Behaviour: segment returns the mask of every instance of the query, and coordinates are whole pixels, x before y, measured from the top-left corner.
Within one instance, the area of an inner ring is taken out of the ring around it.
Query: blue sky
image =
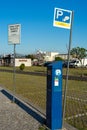
[[[77,46],[86,48],[87,49],[87,7],[87,1],[85,0],[39,0],[1,0],[0,3],[0,47],[0,54],[14,53],[13,52],[13,45],[8,45],[8,25],[11,24],[17,24],[15,23],[21,24],[21,41],[20,45],[16,45],[16,52],[19,53],[24,54],[28,54],[36,52],[36,50],[49,51],[56,51],[60,53],[67,53],[67,50],[69,42],[69,36],[70,30],[56,27],[53,27],[54,8],[61,8],[69,10],[73,10],[74,12],[73,30],[72,37],[72,48]]]

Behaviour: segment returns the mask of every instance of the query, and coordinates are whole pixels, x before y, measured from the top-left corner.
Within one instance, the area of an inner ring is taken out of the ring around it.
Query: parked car
[[[78,60],[72,60],[70,63],[70,67],[74,68],[79,67],[81,67],[81,62]]]
[[[75,62],[76,61],[69,61],[69,67],[71,68],[75,68],[76,67]],[[68,65],[68,61],[64,61],[66,62],[63,62],[63,67],[65,67],[65,69]]]
[[[69,61],[69,67],[72,68],[83,67],[81,66],[86,67],[87,67],[87,63],[85,59],[84,61],[82,58],[82,64],[80,60],[76,59],[75,60]],[[68,61],[66,61],[63,63],[63,67],[67,67],[68,63]]]

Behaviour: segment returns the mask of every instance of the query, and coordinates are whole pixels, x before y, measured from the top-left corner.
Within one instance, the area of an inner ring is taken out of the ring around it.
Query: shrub
[[[62,61],[64,60],[60,57],[55,57],[55,61]]]
[[[21,68],[19,69],[23,71],[25,67],[25,64],[21,64],[19,68]]]

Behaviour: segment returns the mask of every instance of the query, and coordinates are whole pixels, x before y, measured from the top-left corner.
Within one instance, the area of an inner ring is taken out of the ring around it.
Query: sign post
[[[20,35],[21,25],[19,24],[11,24],[13,25],[9,25],[8,28],[8,39],[9,45],[14,45],[14,53],[13,66],[13,94],[14,92],[13,98],[13,102],[15,102],[15,97],[14,97],[16,89],[15,84],[15,75],[16,71],[15,66],[15,62],[16,48],[16,44],[20,44]]]
[[[66,74],[65,90],[64,93],[64,101],[63,112],[63,116],[62,127],[64,124],[65,114],[66,102],[67,90],[68,84],[68,80],[69,68],[70,54],[71,47],[72,37],[72,32],[73,18],[73,14],[74,16],[73,11],[63,9],[59,8],[55,8],[54,13],[54,15],[53,26],[67,29],[70,29],[69,46],[68,49],[68,59],[67,57],[68,62]]]
[[[72,32],[73,18],[74,14],[72,10],[72,16],[71,25],[70,32],[69,43],[68,52],[68,56],[67,60],[68,58],[68,63],[67,67],[66,76],[65,88],[64,95],[64,102],[63,115],[63,125],[64,123],[65,115],[66,101],[67,92],[68,84],[68,80],[69,68],[70,54],[71,47],[72,37]]]

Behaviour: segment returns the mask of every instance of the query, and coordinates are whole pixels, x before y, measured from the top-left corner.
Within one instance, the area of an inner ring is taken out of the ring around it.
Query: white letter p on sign
[[[57,10],[56,17],[58,20],[58,17],[63,15],[63,11],[59,10]]]

